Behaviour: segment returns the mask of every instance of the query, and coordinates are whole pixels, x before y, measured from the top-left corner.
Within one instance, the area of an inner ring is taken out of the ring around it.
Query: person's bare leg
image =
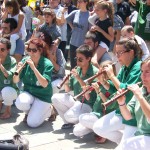
[[[13,57],[16,59],[17,63],[21,61],[22,59],[22,55],[18,54],[15,54]]]
[[[4,113],[1,115],[0,114],[0,119],[7,119],[11,117],[11,106],[6,106]]]

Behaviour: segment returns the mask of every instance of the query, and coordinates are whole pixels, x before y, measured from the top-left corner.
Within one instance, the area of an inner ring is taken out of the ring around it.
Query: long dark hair
[[[19,10],[19,5],[17,0],[10,0],[6,2],[5,5],[6,9],[8,7],[12,7],[13,9],[13,13],[10,15],[14,16],[18,14],[19,14],[20,8]]]

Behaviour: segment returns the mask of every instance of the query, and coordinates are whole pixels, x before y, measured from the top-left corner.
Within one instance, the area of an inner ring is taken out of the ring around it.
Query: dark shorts
[[[20,39],[19,38],[16,42],[16,47],[15,54],[25,55],[24,54],[25,47],[24,42],[24,41]]]

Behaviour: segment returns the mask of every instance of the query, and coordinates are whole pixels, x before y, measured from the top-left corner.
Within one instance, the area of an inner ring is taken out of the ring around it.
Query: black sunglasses
[[[37,48],[27,48],[27,52],[31,52],[31,50],[34,54],[35,53],[38,51]]]
[[[83,59],[81,58],[76,57],[74,58],[76,61],[83,62]]]

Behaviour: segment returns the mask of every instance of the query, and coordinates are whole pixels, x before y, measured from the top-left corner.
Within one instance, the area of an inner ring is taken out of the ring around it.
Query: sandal
[[[95,143],[100,144],[104,144],[105,143],[107,139],[100,136],[96,136],[95,139]]]
[[[61,128],[62,129],[68,129],[72,128],[74,124],[69,123],[67,124],[63,124]]]
[[[54,121],[55,121],[57,116],[57,112],[54,106],[52,105],[51,104],[52,113],[48,120],[49,121],[53,122]]]

